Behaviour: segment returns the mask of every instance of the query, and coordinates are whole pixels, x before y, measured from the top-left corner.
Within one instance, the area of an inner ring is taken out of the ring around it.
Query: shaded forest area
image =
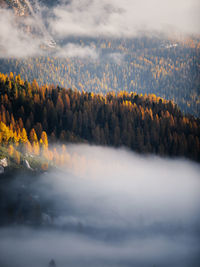
[[[45,51],[42,56],[30,58],[16,59],[0,59],[0,72],[9,74],[11,71],[15,74],[20,74],[22,78],[32,82],[35,78],[40,86],[45,83],[50,84],[56,84],[62,87],[88,91],[89,92],[101,93],[105,94],[113,90],[116,92],[123,90],[130,92],[134,91],[140,94],[155,94],[163,98],[175,101],[183,112],[192,114],[196,116],[200,116],[200,40],[196,39],[180,40],[170,40],[158,38],[140,37],[132,39],[93,39],[85,38],[81,40],[73,38],[62,41],[56,49]],[[80,58],[76,57],[66,57],[61,53],[65,51],[65,44],[78,44],[81,47],[88,47],[96,51],[99,57],[94,59],[89,57]]]
[[[44,130],[48,134],[50,142],[88,142],[93,144],[113,146],[117,147],[124,146],[140,153],[151,153],[170,156],[184,156],[199,161],[200,159],[200,119],[192,116],[184,116],[176,104],[153,95],[143,96],[132,92],[130,93],[122,91],[117,94],[110,92],[105,95],[87,92],[46,85],[39,86],[35,79],[32,83],[22,80],[19,74],[15,78],[11,72],[10,76],[0,74],[0,88],[1,106],[0,121],[15,132],[16,128],[25,129],[30,139],[34,128],[37,135],[37,139],[40,140]],[[8,142],[13,142],[11,138]]]

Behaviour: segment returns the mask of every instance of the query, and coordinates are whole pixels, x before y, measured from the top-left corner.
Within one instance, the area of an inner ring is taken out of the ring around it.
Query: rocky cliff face
[[[13,10],[16,17],[16,24],[24,31],[35,36],[38,36],[44,40],[44,46],[52,48],[55,48],[56,44],[55,40],[52,37],[46,28],[43,21],[42,14],[40,6],[40,3],[36,0],[32,1],[28,0],[0,0],[0,7],[3,8]],[[31,18],[31,22],[26,20],[27,18]]]
[[[26,1],[20,0],[22,1],[18,0],[1,0],[0,2],[0,6],[3,8],[8,8],[13,9],[16,15],[20,16],[24,16],[29,14],[28,7],[25,2]]]

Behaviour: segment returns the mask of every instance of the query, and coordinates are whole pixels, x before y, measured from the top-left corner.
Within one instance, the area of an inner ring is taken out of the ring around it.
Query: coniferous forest
[[[151,153],[166,156],[178,156],[190,158],[199,161],[200,159],[200,123],[199,119],[192,116],[187,116],[182,113],[176,104],[171,101],[167,101],[154,95],[139,95],[133,92],[110,92],[105,95],[62,88],[58,86],[51,85],[49,86],[45,85],[39,86],[36,80],[30,83],[21,79],[20,75],[15,77],[11,72],[9,76],[2,74],[0,76],[1,109],[0,118],[1,123],[0,136],[1,143],[8,144],[14,142],[24,142],[20,139],[16,141],[15,135],[9,134],[9,130],[20,135],[24,130],[27,137],[27,142],[34,143],[34,140],[44,140],[46,133],[51,142],[81,142],[100,145],[105,145],[117,147],[124,146],[134,151],[141,153]],[[7,126],[7,135],[5,132],[5,126]]]
[[[0,58],[0,72],[8,75],[12,72],[32,82],[35,78],[40,86],[45,83],[58,85],[62,87],[83,90],[89,92],[108,94],[107,93],[113,91],[117,93],[122,90],[129,92],[135,91],[139,94],[152,94],[169,100],[173,99],[178,105],[184,113],[189,113],[199,117],[200,113],[200,89],[199,84],[200,76],[199,72],[200,44],[200,38],[189,38],[182,40],[177,40],[162,38],[139,37],[135,38],[118,39],[106,38],[99,39],[89,38],[82,38],[80,41],[75,38],[69,38],[62,44],[68,43],[72,46],[72,50],[77,48],[92,47],[93,54],[88,57],[78,57],[71,55],[65,57],[59,49],[43,51],[41,56],[22,58]]]
[[[139,0],[0,0],[0,267],[187,267],[199,267],[200,259],[200,74],[200,55],[199,0]]]

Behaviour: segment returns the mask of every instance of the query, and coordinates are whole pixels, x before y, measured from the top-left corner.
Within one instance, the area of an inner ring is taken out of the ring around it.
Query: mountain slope
[[[9,125],[12,129],[25,127],[28,135],[34,127],[39,140],[44,129],[49,136],[51,142],[59,141],[64,142],[87,142],[95,144],[114,146],[125,146],[135,151],[142,153],[152,153],[162,155],[188,157],[200,161],[200,121],[191,116],[184,116],[178,108],[173,102],[162,99],[154,95],[144,96],[140,96],[135,93],[119,92],[116,96],[113,92],[105,95],[74,91],[58,87],[42,85],[40,88],[35,80],[32,84],[22,81],[20,76],[14,77],[11,73],[10,77],[0,74],[0,87],[2,103],[1,108],[1,119],[3,123]]]
[[[71,38],[65,41],[68,45],[58,43],[57,48],[52,50],[45,55],[39,57],[25,58],[0,59],[0,71],[8,74],[12,72],[20,75],[25,79],[32,81],[35,77],[40,85],[44,83],[50,84],[52,83],[61,86],[75,88],[81,90],[106,93],[113,90],[117,92],[121,90],[131,91],[135,91],[140,94],[151,93],[167,99],[173,99],[185,113],[191,113],[197,116],[200,116],[200,72],[199,68],[200,64],[200,40],[188,40],[188,42],[174,42],[166,39],[154,38],[137,38],[131,39],[121,39],[115,40],[103,39],[99,40],[95,39],[82,39],[81,41]],[[91,52],[91,56],[84,55],[85,51]],[[93,58],[93,52],[97,53],[97,57]],[[174,44],[178,46],[169,47]],[[78,55],[73,53],[77,51]]]
[[[48,47],[54,48],[56,45],[56,43],[53,38],[47,30],[45,25],[44,24],[41,13],[41,9],[40,5],[38,1],[20,0],[6,0],[0,2],[0,7],[5,8],[7,8],[13,10],[15,14],[18,19],[19,27],[23,27],[27,31],[36,36],[41,36],[44,40],[44,44]],[[26,21],[24,20],[28,17],[30,17],[33,21],[31,25],[26,25]]]

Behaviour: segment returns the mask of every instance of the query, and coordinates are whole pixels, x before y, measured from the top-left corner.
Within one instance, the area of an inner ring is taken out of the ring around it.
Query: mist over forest
[[[28,192],[32,198],[36,197],[42,211],[52,217],[51,221],[32,225],[27,221],[14,223],[0,228],[0,245],[1,255],[0,260],[1,266],[46,266],[53,257],[58,267],[71,266],[171,266],[198,266],[199,262],[200,242],[200,215],[199,210],[200,198],[199,187],[200,183],[199,176],[199,165],[185,160],[179,160],[161,159],[157,157],[143,157],[123,149],[112,149],[83,145],[74,145],[67,148],[73,159],[73,163],[63,169],[42,174],[36,179],[20,176],[10,182],[11,198],[22,189]]]
[[[152,94],[170,100],[174,100],[185,114],[189,113],[199,117],[200,112],[199,85],[199,49],[200,45],[199,30],[199,12],[200,8],[198,0],[186,1],[162,1],[154,0],[150,1],[144,0],[139,2],[130,0],[122,1],[91,1],[85,0],[81,1],[36,1],[22,0],[15,2],[2,0],[0,12],[0,25],[3,25],[0,35],[0,72],[7,74],[12,72],[16,75],[20,74],[22,78],[31,82],[36,79],[39,85],[52,84],[67,88],[72,88],[77,90],[105,94],[112,91],[118,92],[123,90],[140,94]]]
[[[139,0],[0,0],[0,267],[200,267],[200,109],[200,0]]]

